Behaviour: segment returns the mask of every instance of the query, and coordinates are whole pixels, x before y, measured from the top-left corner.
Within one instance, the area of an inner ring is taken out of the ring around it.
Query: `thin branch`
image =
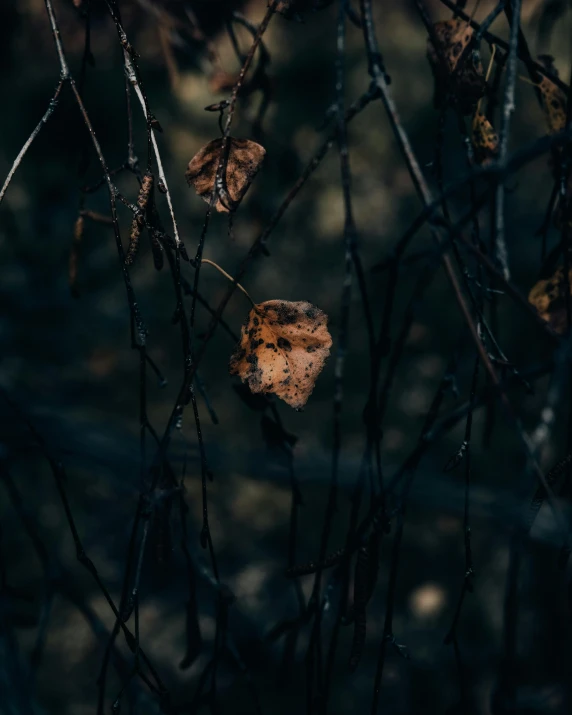
[[[9,185],[12,180],[24,157],[31,145],[38,135],[43,127],[48,121],[56,109],[62,88],[67,78],[62,69],[62,75],[57,85],[53,96],[49,103],[47,110],[36,127],[19,152],[8,174],[0,191],[0,205],[3,200]]]
[[[504,100],[503,104],[499,137],[499,144],[498,163],[503,168],[506,164],[508,153],[508,146],[511,118],[515,108],[515,90],[517,74],[517,52],[520,24],[521,0],[512,0],[513,14],[511,25]],[[505,232],[505,183],[501,179],[496,190],[495,213],[495,232],[493,238],[493,248],[506,280],[510,280],[510,274]]]

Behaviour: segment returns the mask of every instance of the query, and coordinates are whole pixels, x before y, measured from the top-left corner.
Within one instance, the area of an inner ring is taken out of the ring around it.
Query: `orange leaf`
[[[272,300],[254,305],[241,332],[241,340],[230,360],[230,373],[241,377],[253,393],[273,393],[296,409],[302,408],[306,403],[330,353],[332,340],[327,328],[327,317],[324,312],[307,302],[292,302],[281,300]]]
[[[560,334],[564,334],[567,330],[566,282],[565,281],[563,268],[559,267],[551,278],[538,281],[531,290],[528,297],[529,302],[536,308],[542,318],[549,323],[553,330]],[[572,286],[572,269],[569,270],[569,285]],[[569,287],[569,296],[571,291]]]
[[[224,191],[217,191],[217,198],[214,206],[218,212],[228,212],[236,209],[248,189],[260,167],[266,153],[265,149],[260,145],[252,141],[243,139],[237,139],[230,137],[228,144],[228,153],[224,186]],[[206,146],[202,147],[189,163],[185,176],[189,185],[193,185],[198,195],[202,197],[206,202],[210,201],[221,157],[222,137],[209,142]]]

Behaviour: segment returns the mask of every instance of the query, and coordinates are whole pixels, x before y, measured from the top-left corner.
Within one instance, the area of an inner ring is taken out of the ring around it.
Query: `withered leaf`
[[[565,277],[563,267],[559,267],[552,277],[537,282],[529,293],[528,300],[535,307],[542,318],[559,334],[564,334],[567,330],[567,305],[566,294],[567,294]],[[569,269],[568,284],[572,287],[572,269]],[[568,290],[568,301],[570,301],[570,293],[572,292],[569,286]]]
[[[492,160],[496,157],[499,147],[499,138],[491,123],[483,113],[477,111],[473,119],[472,126],[472,140],[476,162],[485,165],[490,164]]]
[[[480,56],[476,48],[469,52],[468,47],[473,39],[474,29],[459,17],[435,23],[434,28],[436,47],[430,37],[427,48],[427,55],[432,68],[435,80],[435,104],[440,108],[445,98],[459,107],[463,114],[471,114],[479,99],[484,95],[486,83]]]
[[[215,207],[218,212],[227,212],[236,210],[258,171],[266,153],[265,149],[255,142],[244,139],[238,139],[230,137],[228,143],[228,154],[226,164],[226,171],[222,189],[218,189],[216,198]],[[215,182],[223,145],[223,138],[217,138],[201,148],[189,163],[185,176],[188,184],[193,186],[198,195],[209,203]]]
[[[436,48],[430,38],[427,50],[429,59],[432,64],[436,64],[441,62],[440,54],[448,67],[450,73],[454,72],[461,56],[463,52],[472,39],[474,33],[473,28],[460,18],[455,18],[435,23],[434,28],[435,38],[440,47]]]
[[[272,300],[254,305],[241,332],[241,340],[230,360],[230,373],[241,377],[253,393],[273,393],[296,409],[302,408],[306,403],[330,353],[332,340],[327,328],[327,317],[324,312],[307,302],[291,302],[283,300]]]
[[[567,111],[567,101],[564,92],[549,78],[544,76],[541,81],[537,84],[540,94],[542,107],[544,111],[550,134],[557,133],[564,130],[566,125]]]

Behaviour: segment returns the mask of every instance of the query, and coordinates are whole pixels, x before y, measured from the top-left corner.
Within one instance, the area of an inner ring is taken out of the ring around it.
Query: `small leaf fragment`
[[[215,207],[218,212],[227,212],[236,210],[258,171],[266,153],[265,149],[255,142],[244,139],[238,139],[230,137],[228,141],[228,154],[226,158],[226,170],[222,186],[217,188]],[[217,138],[201,148],[189,163],[185,176],[188,184],[193,186],[198,194],[208,203],[211,197],[217,176],[223,145],[223,138]]]
[[[332,339],[327,327],[327,317],[324,312],[307,302],[291,302],[283,300],[272,300],[254,305],[241,332],[241,340],[230,360],[229,370],[231,375],[239,375],[253,393],[273,393],[295,409],[301,409],[306,403],[330,353]]]
[[[491,163],[498,153],[499,147],[499,138],[491,123],[483,113],[477,111],[473,119],[472,126],[472,140],[475,157],[477,164],[487,165]]]
[[[529,293],[528,300],[537,310],[540,315],[557,333],[562,334],[567,332],[568,314],[566,295],[566,284],[563,266],[559,267],[552,277],[537,282]],[[572,269],[569,269],[568,297],[572,291]],[[570,302],[570,296],[567,301]]]

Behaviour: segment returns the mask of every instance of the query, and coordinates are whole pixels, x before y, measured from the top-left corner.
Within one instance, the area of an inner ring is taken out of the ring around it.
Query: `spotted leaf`
[[[483,96],[486,84],[481,60],[477,49],[469,50],[474,34],[473,28],[460,18],[455,18],[439,22],[434,25],[434,34],[435,44],[429,39],[427,49],[427,55],[432,68],[435,80],[435,105],[442,106],[445,99],[454,104],[465,114],[471,114],[479,99]]]
[[[258,171],[266,153],[265,149],[255,142],[244,139],[237,139],[230,137],[227,146],[226,171],[221,186],[217,188],[215,207],[218,212],[227,212],[236,210]],[[223,144],[222,137],[209,142],[206,146],[202,147],[189,163],[185,176],[188,184],[194,187],[198,195],[202,197],[206,202],[210,202],[211,197],[217,176],[217,170],[220,163]]]
[[[545,280],[538,281],[529,293],[528,300],[537,310],[540,315],[557,333],[564,334],[567,330],[567,293],[569,303],[572,283],[572,268],[569,272],[568,289],[566,285],[564,269],[560,266],[553,276]]]
[[[477,111],[473,119],[472,126],[472,140],[476,163],[485,165],[490,164],[492,160],[496,157],[499,147],[499,138],[491,123],[483,113]]]
[[[564,130],[566,125],[567,109],[567,101],[564,92],[549,78],[544,76],[537,86],[540,92],[541,102],[550,133],[553,134]]]
[[[241,340],[230,360],[230,373],[241,377],[253,393],[273,393],[296,409],[302,408],[306,403],[330,353],[332,340],[327,328],[327,317],[324,312],[307,302],[292,302],[281,300],[272,300],[254,305],[241,332]]]

